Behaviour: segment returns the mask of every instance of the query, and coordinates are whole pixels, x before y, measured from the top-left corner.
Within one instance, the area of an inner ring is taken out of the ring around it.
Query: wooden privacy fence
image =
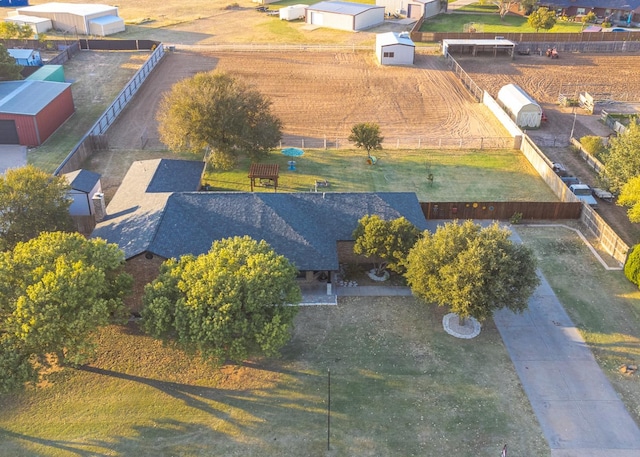
[[[421,208],[427,220],[446,219],[474,219],[509,220],[516,214],[521,214],[522,220],[546,220],[569,219],[579,219],[582,211],[582,203],[578,202],[421,202]]]

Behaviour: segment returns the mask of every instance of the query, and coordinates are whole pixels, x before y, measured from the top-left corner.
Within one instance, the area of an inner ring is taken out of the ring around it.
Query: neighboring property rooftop
[[[186,183],[173,167],[179,169],[186,164],[199,164],[201,171],[203,166],[201,162],[155,160],[134,163],[107,209],[107,218],[97,226],[92,235],[118,244],[125,252],[126,259],[148,252],[167,258],[177,258],[185,254],[198,255],[209,251],[212,241],[230,237],[247,235],[258,240],[264,239],[279,253],[286,256],[301,270],[338,270],[337,242],[352,240],[352,232],[363,215],[376,214],[385,219],[393,219],[404,216],[420,230],[427,229],[427,224],[415,193],[290,193],[198,192],[172,189],[171,181]],[[163,178],[156,182],[155,171],[173,177],[168,182]],[[168,186],[159,186],[162,181]]]
[[[31,57],[34,53],[36,51],[33,49],[7,49],[7,51],[12,58],[17,59],[27,59]]]
[[[400,44],[415,47],[415,45],[408,34],[403,33],[390,32],[382,33],[376,36],[378,46],[384,46]]]
[[[30,80],[24,80],[20,81],[14,81],[0,82],[0,113],[6,113],[28,115],[36,115],[54,99],[67,89],[72,84],[58,82]]]
[[[371,9],[380,8],[384,8],[384,6],[379,6],[367,4],[333,1],[324,1],[312,5],[307,8],[315,11],[319,11],[342,14],[355,15]]]
[[[22,7],[17,9],[20,14],[28,14],[30,12],[63,13],[70,13],[85,16],[112,10],[117,7],[104,4],[80,4],[66,3],[53,2],[44,4]]]

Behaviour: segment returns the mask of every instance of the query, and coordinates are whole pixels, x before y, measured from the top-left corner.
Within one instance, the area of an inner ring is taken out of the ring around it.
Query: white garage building
[[[408,32],[395,33],[395,32],[376,34],[376,55],[379,62],[383,65],[411,65],[414,63],[415,51],[415,45],[411,39]]]
[[[542,109],[538,103],[534,100],[521,88],[514,84],[509,84],[502,87],[498,93],[497,101],[510,116],[519,127],[530,128],[539,128],[541,123],[542,115]]]
[[[125,30],[124,20],[118,17],[118,7],[101,4],[82,4],[60,3],[53,2],[44,4],[25,7],[17,9],[18,14],[45,18],[51,20],[54,29],[76,34],[104,36],[120,32]]]
[[[15,23],[21,26],[24,25],[29,25],[32,29],[35,34],[39,34],[44,33],[48,31],[53,28],[51,19],[32,16],[20,15],[17,11],[13,11],[8,13],[8,17],[4,19],[6,23],[7,22]]]
[[[310,6],[306,10],[306,22],[308,24],[348,31],[356,31],[365,29],[379,25],[384,22],[385,8],[382,6],[355,3],[332,1],[325,1]]]

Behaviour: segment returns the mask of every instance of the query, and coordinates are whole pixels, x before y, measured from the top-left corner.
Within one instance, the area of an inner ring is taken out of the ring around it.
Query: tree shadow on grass
[[[76,456],[85,457],[94,457],[146,455],[197,455],[206,450],[206,443],[201,438],[206,436],[208,442],[221,438],[223,434],[207,426],[168,419],[154,420],[152,425],[133,426],[129,436],[118,436],[110,440],[89,440],[85,442],[37,437],[0,428],[0,438],[4,443],[2,447],[12,455],[24,455],[43,456],[50,455],[50,449]],[[11,447],[6,446],[10,440]]]

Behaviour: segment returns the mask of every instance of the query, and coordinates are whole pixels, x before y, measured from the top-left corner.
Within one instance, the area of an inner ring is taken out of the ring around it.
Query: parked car
[[[562,163],[558,162],[553,162],[552,167],[553,171],[560,177],[564,177],[568,176],[568,173],[566,168]]]
[[[573,176],[563,176],[560,178],[564,183],[565,185],[570,186],[576,184],[580,184],[580,180],[577,177]]]
[[[597,207],[597,202],[593,195],[593,191],[592,191],[591,187],[585,184],[573,184],[568,187],[577,197],[585,203],[592,207]]]

